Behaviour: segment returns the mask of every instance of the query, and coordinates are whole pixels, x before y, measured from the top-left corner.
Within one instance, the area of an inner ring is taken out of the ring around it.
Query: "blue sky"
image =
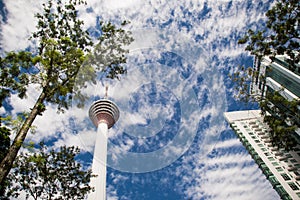
[[[84,91],[91,96],[90,103],[99,96],[104,96],[103,84],[109,84],[109,97],[117,103],[121,111],[120,120],[109,132],[107,184],[107,199],[228,199],[280,199],[229,127],[223,117],[223,112],[256,107],[255,105],[247,106],[235,100],[231,81],[228,75],[234,71],[238,65],[252,65],[252,59],[244,50],[244,46],[237,45],[237,41],[248,28],[261,28],[265,19],[264,14],[273,1],[221,0],[188,0],[184,1],[138,0],[89,0],[87,6],[80,8],[80,17],[85,21],[85,27],[96,36],[98,32],[96,23],[101,20],[119,23],[124,20],[132,21],[125,28],[133,33],[135,41],[129,48],[128,63],[128,74],[119,82],[102,80],[95,86],[90,86]],[[72,108],[63,115],[57,115],[55,106],[49,106],[43,117],[36,118],[37,134],[29,135],[28,139],[37,142],[45,140],[55,148],[65,144],[78,146],[84,151],[80,158],[87,168],[91,163],[94,141],[96,131],[89,120],[87,111],[90,104],[83,109]],[[2,51],[19,50],[35,45],[26,40],[35,27],[34,13],[39,12],[43,1],[4,0],[5,9],[2,8],[1,39],[0,45]],[[12,107],[11,114],[30,109],[36,98],[36,86],[32,85],[29,89],[29,98],[21,101],[15,95],[10,98],[9,103]],[[1,113],[6,112],[2,108]]]

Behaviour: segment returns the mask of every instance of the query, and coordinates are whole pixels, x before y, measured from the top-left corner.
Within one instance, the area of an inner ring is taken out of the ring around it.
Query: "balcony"
[[[269,176],[268,180],[269,180],[273,187],[273,188],[278,185],[280,185],[280,183],[275,176],[271,175],[273,176]]]
[[[276,185],[274,188],[282,199],[291,199],[288,194],[285,190],[281,185]]]

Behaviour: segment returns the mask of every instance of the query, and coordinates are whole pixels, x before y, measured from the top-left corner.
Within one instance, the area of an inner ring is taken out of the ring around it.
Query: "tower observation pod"
[[[92,105],[89,110],[89,116],[93,123],[97,128],[97,133],[94,151],[92,167],[92,173],[97,177],[92,177],[91,180],[90,185],[94,188],[94,192],[91,192],[88,197],[88,200],[106,200],[106,172],[107,150],[107,137],[108,129],[112,127],[115,124],[119,117],[119,110],[117,106],[111,101],[107,99],[100,99],[102,100],[95,101]]]

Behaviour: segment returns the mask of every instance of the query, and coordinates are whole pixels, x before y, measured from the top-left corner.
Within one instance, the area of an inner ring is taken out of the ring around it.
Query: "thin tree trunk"
[[[25,139],[29,129],[38,114],[39,114],[40,110],[40,106],[44,101],[46,97],[46,95],[44,91],[40,94],[40,95],[29,115],[26,119],[21,128],[18,132],[13,142],[13,143],[10,147],[8,152],[5,157],[2,161],[0,165],[0,183],[2,184],[9,172],[13,165],[13,163],[18,153],[18,152],[22,145]]]

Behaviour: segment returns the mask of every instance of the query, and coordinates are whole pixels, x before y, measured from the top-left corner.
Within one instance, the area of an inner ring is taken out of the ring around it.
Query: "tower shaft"
[[[107,149],[107,139],[108,127],[106,123],[100,123],[98,126],[97,130],[97,134],[95,144],[93,161],[92,168],[93,175],[97,175],[91,179],[91,183],[90,185],[96,190],[90,194],[89,199],[90,200],[105,200],[106,198],[106,171]]]

